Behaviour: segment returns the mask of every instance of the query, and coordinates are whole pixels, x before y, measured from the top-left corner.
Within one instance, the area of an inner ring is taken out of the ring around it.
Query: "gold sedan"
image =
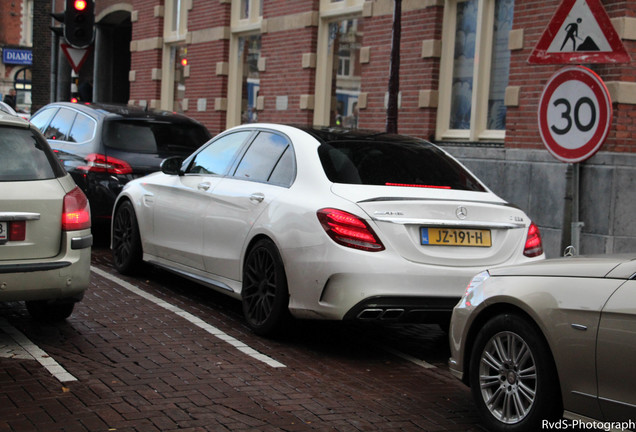
[[[451,357],[449,361],[451,372],[470,387],[478,410],[489,431],[530,431],[559,428],[636,429],[636,271],[636,256],[632,254],[553,259],[520,266],[492,269],[475,276],[453,312],[450,330]]]

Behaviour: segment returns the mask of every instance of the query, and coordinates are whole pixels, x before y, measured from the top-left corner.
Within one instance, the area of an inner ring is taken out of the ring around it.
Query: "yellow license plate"
[[[491,247],[492,243],[491,238],[491,231],[488,229],[465,229],[449,228],[421,227],[421,242],[423,245],[456,246],[485,247]]]

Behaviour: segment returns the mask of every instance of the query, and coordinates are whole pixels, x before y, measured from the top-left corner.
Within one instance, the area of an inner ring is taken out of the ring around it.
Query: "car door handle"
[[[265,197],[266,196],[262,193],[252,193],[254,194],[250,195],[250,200],[259,203],[264,201]]]
[[[211,187],[211,183],[207,182],[202,182],[197,185],[197,189],[203,191],[207,191]]]

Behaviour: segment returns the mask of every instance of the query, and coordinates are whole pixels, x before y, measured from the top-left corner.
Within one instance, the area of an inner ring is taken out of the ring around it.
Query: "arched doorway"
[[[30,113],[31,111],[31,106],[32,102],[31,97],[32,82],[31,69],[28,67],[17,70],[14,76],[14,87],[16,90],[16,110],[23,112]]]
[[[132,7],[128,5],[122,5],[102,11],[96,18],[96,28],[94,60],[94,80],[93,101],[100,102],[127,103],[129,99],[129,74],[131,62],[130,57],[130,43],[132,38],[131,11]]]

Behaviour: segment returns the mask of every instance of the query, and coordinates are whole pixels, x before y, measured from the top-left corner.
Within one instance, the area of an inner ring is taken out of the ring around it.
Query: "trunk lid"
[[[424,264],[454,266],[489,266],[503,264],[522,254],[530,221],[524,213],[489,192],[380,186],[333,184],[334,193],[357,204],[376,225],[378,234],[387,247],[391,247],[407,260]]]
[[[57,178],[47,180],[0,183],[0,193],[2,197],[0,209],[0,222],[4,222],[3,227],[7,227],[17,221],[25,221],[26,227],[26,235],[24,241],[0,241],[0,261],[6,261],[32,259],[42,259],[56,256],[60,250],[62,232],[61,231],[61,222],[63,202],[65,191]]]

